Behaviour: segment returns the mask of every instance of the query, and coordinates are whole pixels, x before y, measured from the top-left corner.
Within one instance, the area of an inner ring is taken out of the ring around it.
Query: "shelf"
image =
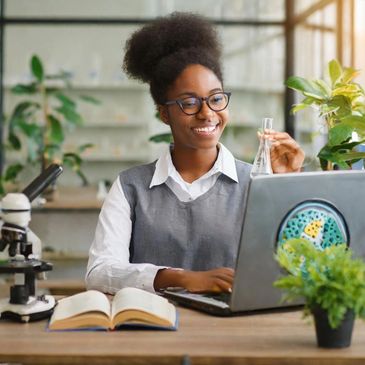
[[[127,129],[140,128],[147,128],[147,125],[139,122],[133,123],[135,122],[108,122],[102,123],[104,122],[96,123],[91,123],[85,122],[79,127],[82,128],[96,128],[94,129],[103,128],[123,128]]]
[[[251,129],[253,128],[258,129],[260,126],[257,124],[252,123],[254,122],[229,122],[226,128],[236,128]]]
[[[121,157],[123,156],[102,155],[91,155],[87,156],[83,156],[82,158],[84,162],[125,162],[129,163],[138,162],[145,162],[149,160],[149,156],[129,156]]]
[[[71,86],[70,90],[106,91],[111,90],[118,90],[125,91],[123,90],[144,91],[149,92],[149,88],[144,84],[135,83],[97,84],[91,84],[81,83],[79,84],[71,82]],[[278,86],[268,85],[267,87],[263,86],[253,85],[226,85],[224,90],[235,92],[244,92],[261,93],[265,94],[269,93],[278,94],[283,94],[285,91],[285,86]],[[54,84],[48,83],[49,87],[58,87],[61,89],[65,89],[64,84]],[[4,84],[4,89],[10,89],[16,84]],[[25,82],[18,82],[21,83],[27,83]]]
[[[97,189],[95,186],[79,187],[65,187],[61,186],[57,188],[53,201],[47,201],[44,205],[40,207],[38,206],[32,207],[32,211],[42,213],[42,211],[55,210],[90,210],[101,209],[102,201],[97,199]]]
[[[150,91],[147,85],[135,83],[105,84],[86,84],[79,83],[81,84],[73,83],[71,81],[71,86],[69,90],[79,91],[77,90],[98,91],[106,91],[111,90],[116,91],[114,90],[126,91],[124,90],[131,91],[129,90],[138,91]],[[47,83],[47,87],[53,87],[63,89],[67,89],[63,83]],[[15,84],[4,84],[4,89],[10,91],[11,88],[18,84],[29,84],[25,80],[24,82],[20,81]]]
[[[226,85],[224,89],[228,91],[237,92],[250,92],[254,93],[271,94],[284,94],[285,90],[285,86],[278,86],[268,85],[267,87],[260,85],[262,86],[252,85],[246,85],[242,86],[238,85]]]

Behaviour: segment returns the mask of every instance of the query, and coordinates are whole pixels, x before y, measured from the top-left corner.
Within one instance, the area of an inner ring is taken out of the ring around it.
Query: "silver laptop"
[[[217,315],[230,315],[243,312],[278,309],[289,305],[281,302],[282,292],[273,287],[273,283],[279,276],[281,271],[274,257],[276,247],[292,237],[303,237],[309,239],[320,249],[332,244],[347,242],[357,256],[365,257],[365,171],[331,171],[329,172],[314,172],[270,175],[253,177],[250,181],[239,249],[236,262],[235,277],[231,294],[222,294],[214,295],[189,293],[183,290],[164,290],[164,296],[180,304]],[[303,303],[295,302],[290,305],[297,306]]]

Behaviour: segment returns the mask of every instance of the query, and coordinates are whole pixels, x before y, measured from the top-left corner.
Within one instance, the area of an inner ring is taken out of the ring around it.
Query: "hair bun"
[[[179,54],[185,49],[198,48],[204,48],[213,57],[219,62],[221,51],[221,47],[218,38],[217,31],[208,19],[202,16],[191,13],[174,12],[170,15],[165,17],[160,17],[151,23],[134,32],[128,40],[126,44],[125,51],[126,51],[123,63],[123,69],[129,77],[150,83],[154,76],[154,71],[161,60],[176,53]]]

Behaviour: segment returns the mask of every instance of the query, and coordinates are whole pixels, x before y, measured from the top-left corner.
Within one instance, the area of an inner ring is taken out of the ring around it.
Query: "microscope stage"
[[[30,296],[28,302],[25,304],[11,304],[8,299],[10,298],[0,299],[0,319],[9,319],[14,320],[25,323],[50,317],[52,313],[55,306],[56,302],[53,296],[49,295],[46,295],[38,297]]]

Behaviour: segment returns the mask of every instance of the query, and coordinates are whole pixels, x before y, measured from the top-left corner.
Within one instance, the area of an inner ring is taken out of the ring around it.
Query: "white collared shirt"
[[[94,240],[90,248],[86,279],[87,288],[110,293],[114,293],[123,287],[131,286],[154,292],[153,282],[157,273],[162,267],[147,263],[134,264],[129,262],[130,254],[129,250],[132,230],[132,222],[130,216],[130,206],[124,194],[119,177],[113,184],[105,200],[99,216],[99,220],[96,228]],[[221,143],[217,159],[211,170],[190,184],[184,181],[173,164],[169,147],[156,162],[155,170],[149,188],[165,183],[180,200],[185,202],[194,200],[213,187],[220,174],[224,174],[233,180],[238,182],[235,160],[233,156]]]

